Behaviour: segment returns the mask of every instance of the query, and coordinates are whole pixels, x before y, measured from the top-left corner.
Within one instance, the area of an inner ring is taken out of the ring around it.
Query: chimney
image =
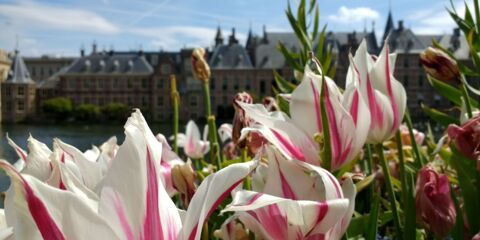
[[[460,29],[458,28],[454,28],[453,31],[453,35],[457,37],[460,36]]]
[[[80,56],[83,57],[85,56],[85,50],[83,46],[82,46],[80,50]]]
[[[97,53],[97,45],[95,41],[94,41],[92,45],[92,55]]]
[[[405,30],[404,29],[403,20],[399,20],[398,23],[398,29],[401,31]]]
[[[266,25],[263,25],[263,35],[262,42],[265,44],[269,43],[268,42],[267,34]]]

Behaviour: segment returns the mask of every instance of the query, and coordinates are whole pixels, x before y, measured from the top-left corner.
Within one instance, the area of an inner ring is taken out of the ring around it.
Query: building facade
[[[110,103],[122,103],[132,108],[141,108],[148,118],[155,121],[170,121],[172,114],[170,87],[170,77],[175,74],[180,95],[180,120],[184,121],[205,117],[204,97],[200,81],[194,79],[191,68],[191,49],[183,49],[177,52],[153,51],[149,52],[139,51],[97,51],[95,43],[89,55],[82,49],[79,57],[57,59],[45,57],[41,58],[27,58],[23,72],[35,72],[23,81],[25,90],[13,89],[20,86],[18,82],[2,91],[2,112],[10,116],[5,121],[20,121],[28,115],[40,112],[42,104],[45,100],[58,96],[70,98],[75,106],[82,104],[94,104],[100,106]],[[283,56],[276,48],[280,41],[291,51],[300,50],[300,44],[293,33],[284,33],[268,32],[265,27],[260,35],[256,35],[249,31],[245,46],[238,40],[234,28],[226,40],[219,26],[213,40],[215,44],[207,52],[212,75],[210,85],[212,111],[218,118],[229,119],[233,117],[232,99],[238,91],[247,91],[259,102],[263,97],[272,95],[275,83],[273,69],[287,79],[293,79],[293,71],[286,62]],[[390,12],[383,36],[387,36],[391,51],[398,54],[394,75],[407,89],[409,111],[413,118],[425,118],[420,103],[442,109],[450,108],[449,103],[436,94],[428,83],[425,73],[420,63],[419,54],[435,40],[452,51],[457,58],[469,63],[468,45],[465,38],[458,30],[446,35],[417,35],[403,25],[403,21],[394,22]],[[344,87],[346,74],[349,65],[348,54],[355,51],[362,40],[367,40],[370,54],[378,54],[384,43],[378,42],[374,31],[365,30],[360,32],[327,32],[325,43],[333,49],[337,71],[334,79],[340,87]],[[11,111],[22,109],[20,103],[13,101],[27,95],[35,98],[36,105],[30,106],[31,99],[23,99],[25,112],[30,114],[12,114]],[[34,91],[34,94],[18,95],[19,91],[27,92]],[[18,54],[13,57],[16,63]],[[7,98],[3,97],[6,93],[10,94]]]

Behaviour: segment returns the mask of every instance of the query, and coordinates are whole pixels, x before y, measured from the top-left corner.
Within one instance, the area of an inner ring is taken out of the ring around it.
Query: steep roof
[[[390,47],[391,52],[404,53],[419,53],[425,50],[429,46],[431,45],[433,39],[439,41],[443,35],[417,35],[413,33],[410,29],[404,28],[398,28],[390,32],[390,37],[389,35],[388,43]]]
[[[13,58],[12,65],[8,74],[7,78],[5,82],[7,83],[22,84],[35,84],[35,83],[30,77],[29,71],[28,70],[23,60],[18,51],[16,51],[14,56]]]
[[[210,67],[213,69],[246,69],[253,68],[250,58],[247,51],[242,45],[238,44],[231,44],[227,45],[222,45],[216,46],[213,52],[212,56],[209,61]]]
[[[285,64],[285,60],[282,54],[277,49],[277,43],[282,42],[286,48],[292,51],[299,51],[301,45],[294,33],[288,32],[268,32],[267,36],[269,40],[267,44],[261,44],[256,48],[255,57],[256,68],[282,68]],[[373,53],[377,53],[377,45],[376,38],[374,33],[364,32],[350,33],[352,32],[328,32],[324,43],[332,47],[334,52],[339,52],[340,48],[346,45],[352,37],[359,43],[365,38],[367,41],[369,48],[369,52]],[[314,43],[316,46],[316,41]]]
[[[152,68],[143,55],[135,54],[93,54],[86,56],[79,58],[70,65],[65,72],[64,75],[75,74],[83,74],[87,75],[96,74],[118,74],[141,75],[148,75],[154,72]]]
[[[390,34],[389,33],[395,29],[394,23],[391,10],[390,9],[388,14],[387,21],[385,28],[384,33],[382,40],[387,38],[386,37]]]

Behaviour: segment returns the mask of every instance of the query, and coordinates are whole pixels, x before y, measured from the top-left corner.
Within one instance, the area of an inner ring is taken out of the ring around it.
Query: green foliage
[[[131,111],[131,110],[127,105],[120,103],[110,103],[100,108],[101,112],[104,119],[108,121],[113,121],[124,122],[128,117]]]
[[[100,119],[101,113],[99,107],[95,105],[91,104],[80,104],[75,110],[74,115],[76,119],[77,120],[90,122],[97,121]]]
[[[70,99],[62,97],[56,97],[58,98],[53,98],[45,101],[42,105],[42,109],[44,113],[48,116],[55,118],[57,120],[64,120],[71,116],[73,109],[72,101]]]
[[[326,75],[332,78],[335,73],[336,65],[333,60],[334,56],[332,51],[332,47],[325,44],[326,32],[326,25],[320,31],[319,22],[319,8],[316,0],[310,0],[308,6],[307,5],[306,0],[301,0],[295,14],[289,3],[286,13],[288,21],[301,45],[301,49],[288,49],[283,43],[279,42],[277,48],[283,55],[287,64],[293,69],[295,73],[304,73],[304,67],[311,58],[310,53],[314,54],[316,58],[320,61],[322,69]],[[290,93],[296,85],[291,82],[296,82],[301,81],[301,74],[295,74],[294,79],[286,79],[275,72],[275,80],[278,87],[277,91],[281,93]]]

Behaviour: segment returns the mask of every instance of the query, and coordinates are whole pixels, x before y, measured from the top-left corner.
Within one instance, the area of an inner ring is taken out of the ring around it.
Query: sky
[[[99,49],[124,51],[142,49],[146,51],[175,51],[185,47],[212,47],[217,26],[221,27],[225,39],[231,34],[231,29],[235,27],[237,38],[244,44],[250,27],[255,34],[262,34],[262,26],[265,25],[268,32],[291,32],[285,13],[288,0],[137,0],[133,1],[121,0],[45,0],[41,1],[27,0],[0,0],[0,48],[11,52],[17,45],[23,56],[39,56],[43,55],[62,56],[78,56],[81,46],[89,53],[93,41],[97,43]],[[450,0],[319,0],[321,25],[327,24],[327,29],[333,31],[352,31],[375,30],[378,37],[382,36],[389,9],[391,9],[395,23],[399,20],[404,19],[404,25],[419,34],[438,34],[451,33],[455,25],[444,8],[450,7]],[[464,11],[464,1],[454,0],[455,9],[460,12]],[[297,4],[299,0],[291,0],[292,7]],[[467,0],[467,4],[472,5],[472,0]]]

